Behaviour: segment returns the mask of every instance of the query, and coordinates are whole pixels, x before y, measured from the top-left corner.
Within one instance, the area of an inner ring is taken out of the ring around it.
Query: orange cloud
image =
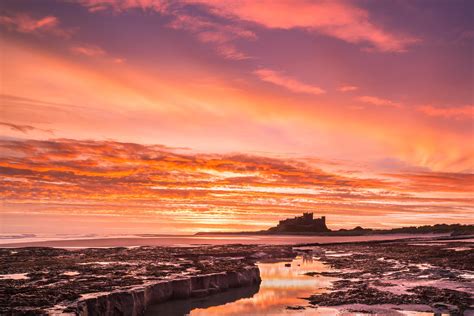
[[[70,47],[70,51],[77,55],[80,55],[92,58],[97,58],[101,57],[104,58],[109,61],[117,64],[121,64],[125,63],[126,59],[124,58],[114,57],[110,56],[110,54],[100,47],[95,45],[81,44],[83,45],[74,45]]]
[[[431,105],[425,105],[417,107],[418,111],[425,114],[429,116],[447,118],[461,119],[465,119],[469,120],[474,118],[474,105],[468,105],[457,107],[435,107]]]
[[[11,30],[23,33],[30,33],[39,34],[44,33],[62,37],[69,37],[72,32],[61,28],[59,24],[59,19],[56,17],[51,15],[40,18],[36,18],[26,13],[18,13],[16,14],[8,15],[4,15],[0,16],[0,24]]]
[[[465,192],[474,191],[474,174],[470,173],[454,173],[432,172],[420,172],[416,173],[386,174],[391,177],[405,180],[402,185],[405,190],[420,192],[418,191],[457,192]]]
[[[355,99],[361,102],[373,105],[380,106],[396,107],[398,108],[402,107],[402,104],[398,102],[373,96],[360,96]]]
[[[126,62],[126,59],[124,58],[113,58],[112,62],[113,60],[113,62],[118,64],[122,64]]]
[[[212,212],[214,220],[235,219],[220,228],[229,229],[231,222],[253,220],[262,217],[275,220],[281,214],[295,214],[309,209],[333,216],[379,216],[395,213],[427,215],[439,212],[441,207],[446,218],[464,208],[464,214],[471,212],[473,174],[453,173],[393,173],[368,177],[327,172],[313,165],[314,160],[279,158],[241,154],[198,154],[160,145],[146,145],[109,141],[91,141],[63,139],[45,141],[31,140],[0,140],[1,155],[0,170],[0,190],[5,202],[14,205],[36,205],[33,209],[50,212],[54,205],[64,205],[53,213],[57,215],[72,213],[121,216],[132,215],[136,218],[152,214],[159,208],[159,215],[172,217],[179,212],[179,218],[192,219]],[[265,224],[255,225],[263,228]]]
[[[319,87],[304,83],[297,80],[291,77],[285,75],[279,72],[269,69],[262,68],[253,72],[263,81],[269,82],[276,85],[297,93],[303,93],[317,95],[323,94],[326,92]]]
[[[87,45],[80,45],[82,46],[76,45],[78,46],[73,46],[69,49],[73,52],[77,54],[84,55],[90,57],[104,56],[106,53],[103,49],[97,46]]]
[[[347,86],[342,86],[338,88],[338,91],[345,92],[349,92],[358,90],[358,87],[357,86],[345,85]]]

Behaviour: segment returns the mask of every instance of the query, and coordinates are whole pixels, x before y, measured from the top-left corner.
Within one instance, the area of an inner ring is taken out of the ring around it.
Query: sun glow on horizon
[[[0,110],[0,171],[2,199],[1,226],[2,232],[109,231],[192,233],[200,231],[263,230],[280,219],[309,211],[330,217],[334,228],[371,227],[380,228],[439,223],[474,223],[474,116],[472,62],[472,2],[461,0],[448,4],[414,1],[410,7],[393,1],[380,6],[376,1],[299,1],[129,0],[46,0],[40,5],[33,0],[4,0],[0,17]],[[429,6],[431,14],[419,16]]]

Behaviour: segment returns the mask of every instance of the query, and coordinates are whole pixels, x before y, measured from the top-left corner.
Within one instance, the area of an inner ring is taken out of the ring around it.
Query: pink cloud
[[[424,105],[417,107],[418,111],[423,113],[429,116],[446,118],[463,119],[474,119],[474,105],[468,105],[456,107],[435,107],[431,105]]]
[[[256,39],[257,37],[255,33],[237,25],[232,25],[224,24],[212,21],[206,18],[182,13],[182,12],[173,11],[174,17],[173,21],[168,25],[172,28],[177,29],[182,29],[200,34],[205,33],[217,34],[212,41],[217,42],[227,41],[233,38]]]
[[[277,29],[301,29],[333,37],[349,43],[366,45],[365,50],[371,51],[394,52],[401,52],[406,51],[407,47],[419,40],[410,36],[397,34],[381,27],[372,22],[368,11],[346,2],[336,1],[281,0],[277,1],[267,0],[256,1],[252,0],[228,1],[212,0],[185,0],[173,2],[162,0],[80,0],[80,3],[92,12],[102,11],[107,9],[119,12],[130,9],[152,10],[161,13],[175,16],[177,21],[172,24],[178,24],[190,18],[182,9],[184,5],[204,4],[209,8],[210,13],[224,18],[229,22],[236,23],[237,20],[249,21],[268,28]],[[214,23],[226,28],[223,24],[208,21],[204,23],[197,21],[195,17],[191,17],[193,22],[197,22],[197,25],[181,25],[180,28],[197,31],[202,31],[202,27],[209,27]],[[225,33],[238,34],[225,29]]]
[[[345,92],[349,92],[358,90],[358,88],[359,87],[355,86],[345,85],[347,86],[342,86],[338,88],[338,91]]]
[[[253,40],[257,38],[255,34],[251,31],[240,27],[236,25],[229,25],[218,23],[202,17],[193,16],[186,14],[179,14],[173,11],[174,19],[169,25],[169,27],[179,30],[184,30],[195,34],[198,40],[203,43],[209,43],[215,45],[216,52],[227,59],[241,60],[251,58],[244,53],[238,50],[232,42],[236,39],[242,38],[249,40]]]
[[[232,25],[213,21],[208,18],[199,16],[191,15],[183,11],[179,3],[175,2],[172,9],[167,1],[153,0],[81,0],[80,3],[92,12],[97,12],[107,10],[112,10],[118,12],[132,9],[151,10],[171,17],[172,19],[168,26],[173,29],[186,31],[194,34],[199,42],[213,45],[216,52],[220,55],[227,59],[238,60],[251,58],[244,53],[238,50],[236,46],[232,43],[235,39],[240,38],[253,40],[257,37],[252,31],[242,28],[237,25]]]
[[[8,15],[4,15],[0,16],[0,25],[4,25],[7,29],[23,33],[34,33],[38,34],[42,33],[46,33],[62,37],[68,37],[72,34],[70,30],[61,29],[59,19],[56,17],[51,15],[40,18],[35,18],[28,14],[24,13],[17,13],[19,14]]]
[[[369,44],[369,49],[387,52],[404,52],[408,46],[418,40],[409,36],[399,35],[386,30],[372,22],[367,11],[345,2],[339,1],[311,1],[301,0],[296,3],[292,0],[282,0],[278,1],[264,0],[256,1],[252,0],[230,1],[206,0],[188,0],[189,3],[202,3],[211,7],[213,13],[230,18],[236,18],[257,23],[268,28],[291,29],[297,28],[316,32],[355,44]]]
[[[167,1],[155,0],[78,0],[82,5],[88,8],[88,10],[92,12],[96,12],[106,10],[111,10],[120,12],[125,10],[132,9],[153,10],[158,12],[167,9]]]
[[[226,44],[228,45],[219,45],[216,49],[218,53],[222,56],[227,59],[235,60],[239,60],[250,59],[251,57],[242,52],[241,52],[231,44]]]
[[[267,69],[262,68],[253,72],[262,80],[283,87],[293,92],[299,93],[303,93],[317,95],[323,94],[326,92],[319,87],[304,83],[273,70]]]
[[[126,59],[124,58],[115,58],[114,57],[113,62],[118,64],[122,64],[126,62]]]
[[[74,46],[69,49],[73,52],[73,53],[90,57],[104,56],[106,53],[103,49],[97,46],[87,45],[77,45],[79,46]]]
[[[398,102],[373,96],[361,96],[356,98],[358,101],[369,104],[378,106],[382,106],[395,107],[399,108],[402,107],[402,104]]]
[[[80,55],[92,58],[100,58],[100,57],[104,58],[109,61],[118,64],[123,64],[126,60],[123,58],[110,56],[110,54],[99,46],[86,44],[82,44],[80,45],[75,45],[70,47],[70,51],[77,55]]]

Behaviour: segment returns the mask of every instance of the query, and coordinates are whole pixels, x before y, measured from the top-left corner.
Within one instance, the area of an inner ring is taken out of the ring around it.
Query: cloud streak
[[[106,52],[101,48],[97,46],[87,45],[75,45],[77,46],[72,46],[70,49],[73,53],[90,57],[94,57],[105,56]]]
[[[174,18],[168,26],[174,29],[187,31],[193,33],[200,42],[214,45],[217,53],[227,59],[238,60],[249,59],[251,57],[240,51],[236,47],[232,42],[237,39],[255,40],[257,37],[254,32],[238,26],[215,22],[208,18],[190,15],[177,10],[177,11],[166,12]]]
[[[281,73],[277,71],[265,68],[262,68],[255,71],[254,70],[254,74],[257,75],[260,80],[271,83],[278,86],[282,87],[290,91],[297,93],[302,93],[316,95],[324,94],[325,92],[322,88],[302,82],[296,79]]]
[[[173,2],[161,0],[147,0],[143,1],[131,0],[81,0],[80,3],[92,12],[99,12],[110,10],[119,13],[129,10],[138,9],[144,11],[153,11],[164,15],[174,17],[170,27],[186,30],[197,35],[198,40],[204,43],[212,43],[216,48],[216,52],[227,59],[241,60],[251,58],[236,48],[232,42],[237,38],[254,39],[256,35],[247,28],[239,26],[240,22],[246,23],[250,22],[269,29],[297,29],[328,36],[353,44],[363,45],[364,50],[383,52],[405,52],[409,46],[419,41],[412,36],[396,34],[386,30],[372,22],[368,11],[343,1],[313,1],[301,0],[296,2],[288,0],[273,1],[265,0],[261,1],[241,0],[232,2],[209,0],[185,0]],[[199,15],[187,13],[187,7],[201,5],[208,9],[208,14]],[[209,14],[220,19],[209,18]],[[272,12],[279,12],[275,16]]]
[[[54,16],[50,15],[45,16],[38,18],[26,13],[16,13],[14,14],[0,15],[0,25],[2,25],[8,29],[22,33],[41,34],[49,34],[65,38],[70,37],[72,31],[64,29],[60,26],[60,22],[58,18]]]
[[[159,12],[165,10],[169,1],[165,0],[79,0],[78,2],[82,5],[88,8],[89,12],[97,12],[107,10],[112,10],[116,12],[120,12],[132,9],[151,10]]]
[[[43,129],[39,128],[29,125],[16,124],[5,122],[0,122],[0,126],[4,126],[10,128],[11,130],[20,132],[26,134],[31,131],[38,131],[45,132],[51,134],[53,134],[53,131],[49,129]]]
[[[345,92],[350,92],[358,90],[358,87],[357,86],[347,85],[345,86],[340,86],[338,89],[338,91]]]
[[[469,120],[474,119],[474,105],[469,105],[454,107],[437,107],[430,105],[424,105],[417,107],[418,111],[432,117],[438,117],[450,119]]]
[[[117,1],[113,0],[81,0],[79,3],[88,8],[90,12],[99,12],[111,10],[117,13],[121,13],[128,10],[154,11],[164,16],[171,18],[171,22],[167,26],[173,29],[186,31],[192,33],[199,42],[212,45],[215,49],[216,53],[227,59],[234,60],[239,60],[250,59],[251,57],[239,50],[233,42],[237,39],[256,40],[256,34],[250,30],[243,28],[233,21],[226,21],[213,19],[205,15],[189,14],[186,8],[186,1],[178,1],[174,2],[155,0],[138,1],[134,0]]]
[[[0,192],[8,203],[56,203],[69,205],[69,209],[74,209],[73,204],[86,202],[97,210],[100,206],[122,201],[122,212],[127,213],[127,209],[135,211],[138,204],[159,209],[164,213],[188,211],[195,215],[212,210],[225,210],[223,217],[230,216],[246,220],[257,214],[270,218],[284,213],[289,214],[318,209],[320,213],[354,215],[353,211],[362,214],[384,214],[389,210],[411,214],[437,212],[439,203],[443,203],[447,216],[461,207],[467,212],[474,211],[470,208],[473,174],[437,173],[393,173],[370,177],[326,172],[305,159],[287,159],[241,154],[226,155],[183,153],[179,150],[160,145],[144,145],[111,141],[85,141],[65,139],[44,141],[31,140],[19,141],[0,140],[2,151]]]
[[[400,108],[402,107],[402,104],[391,100],[378,97],[374,96],[361,96],[356,98],[356,100],[361,102],[364,103],[377,106],[382,106]]]
[[[228,17],[232,17],[247,21],[251,21],[270,29],[300,29],[318,33],[336,38],[352,44],[369,44],[369,49],[384,52],[403,52],[407,50],[408,46],[416,42],[415,38],[404,35],[398,35],[386,30],[372,22],[367,11],[343,1],[308,1],[304,0],[296,2],[291,0],[270,1],[266,0],[261,1],[243,0],[230,2],[211,0],[187,0],[191,3],[202,3],[211,7],[213,13]]]

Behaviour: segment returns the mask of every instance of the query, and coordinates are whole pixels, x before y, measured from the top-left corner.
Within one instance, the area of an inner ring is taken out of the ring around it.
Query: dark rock
[[[289,310],[305,310],[305,307],[301,306],[287,306],[286,309]]]
[[[234,245],[225,246],[185,247],[157,247],[80,249],[73,251],[51,248],[17,248],[14,256],[10,256],[12,249],[0,249],[0,274],[27,273],[28,279],[22,280],[0,279],[0,315],[46,313],[55,306],[64,306],[64,312],[88,315],[103,315],[109,313],[141,314],[147,306],[172,299],[186,298],[203,293],[216,293],[232,287],[242,287],[261,283],[260,274],[251,256],[256,253],[264,253],[267,258],[282,256],[286,257],[296,256],[289,246]],[[78,272],[72,275],[62,274],[71,271]],[[86,298],[81,298],[83,294],[88,294]]]

